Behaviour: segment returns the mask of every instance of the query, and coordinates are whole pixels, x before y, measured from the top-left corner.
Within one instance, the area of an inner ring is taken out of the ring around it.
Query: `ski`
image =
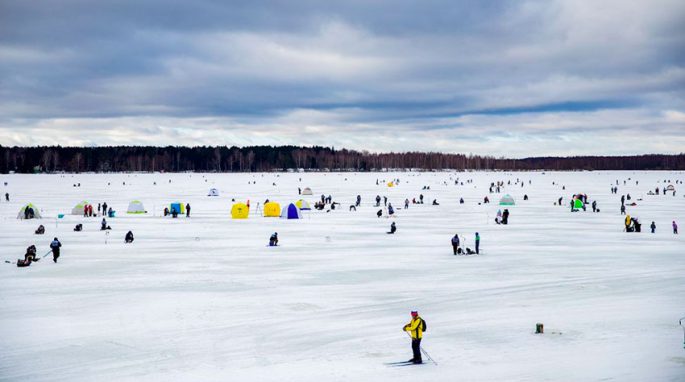
[[[411,361],[400,361],[396,362],[388,362],[384,364],[386,365],[392,365],[409,364],[413,362]]]
[[[409,363],[404,363],[394,364],[386,365],[389,367],[395,367],[412,366],[417,366],[426,364],[424,363],[419,363],[407,362]]]

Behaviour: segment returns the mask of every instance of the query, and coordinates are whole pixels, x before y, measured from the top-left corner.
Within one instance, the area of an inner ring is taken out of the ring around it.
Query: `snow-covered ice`
[[[685,237],[671,233],[671,220],[677,220],[685,231],[685,186],[674,181],[685,180],[685,174],[672,172],[399,173],[123,174],[0,175],[0,255],[0,381],[517,381],[685,381],[685,352],[679,318],[685,316]],[[311,187],[315,195],[303,197],[312,203],[325,193],[342,204],[334,211],[306,211],[301,221],[262,217],[254,210],[267,198],[284,204],[298,200],[297,187]],[[422,345],[439,364],[393,368],[383,364],[412,357],[408,337],[401,331],[415,308],[430,325]],[[118,212],[108,236],[99,230],[100,219],[69,215],[56,219],[82,200],[106,202]],[[36,244],[42,256],[55,235],[63,242],[62,256],[56,265],[49,256],[25,269],[4,262],[21,258],[27,246]],[[628,206],[628,213],[639,217],[644,227],[641,233],[623,233],[619,195],[630,193],[637,206]],[[481,233],[482,256],[453,256],[449,238],[458,232],[472,249],[474,232]],[[566,204],[573,193],[586,193],[602,211],[571,213]],[[507,226],[494,224],[498,198],[509,192],[516,200]],[[191,218],[167,219],[160,214],[166,204],[177,201],[192,204]],[[398,210],[395,218],[376,218],[375,195],[386,195]],[[17,211],[26,202],[34,202],[43,212],[43,220],[16,220]],[[232,199],[251,202],[252,210],[248,220],[231,220]],[[150,214],[142,216],[125,214],[129,200],[142,200]],[[676,185],[676,196],[646,194],[669,179]],[[401,209],[404,200],[423,193],[427,204]],[[488,194],[488,185],[496,180],[511,181],[499,194]],[[268,236],[277,230],[281,247],[267,248]],[[126,246],[122,240],[129,229],[135,233],[135,243]],[[347,210],[359,193],[363,204],[356,212]],[[545,323],[545,335],[534,335],[536,322]],[[39,223],[47,227],[44,237],[32,234]],[[398,225],[396,235],[385,234],[392,220]],[[384,182],[399,177],[400,184],[390,189]],[[209,188],[217,188],[222,196],[206,197]],[[651,220],[657,222],[656,234],[648,233]],[[84,232],[73,232],[76,223],[84,223]],[[618,196],[609,193],[618,178]],[[487,194],[493,203],[478,205]],[[4,192],[10,192],[11,203],[4,202]],[[553,205],[563,195],[564,206]],[[454,186],[455,177],[466,183]]]

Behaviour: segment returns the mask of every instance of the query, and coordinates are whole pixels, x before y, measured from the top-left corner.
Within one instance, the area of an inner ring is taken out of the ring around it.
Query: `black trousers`
[[[57,251],[53,250],[53,261],[56,262],[60,255],[60,251],[58,249]]]
[[[422,361],[420,346],[421,339],[412,339],[412,343],[413,359],[415,361]]]

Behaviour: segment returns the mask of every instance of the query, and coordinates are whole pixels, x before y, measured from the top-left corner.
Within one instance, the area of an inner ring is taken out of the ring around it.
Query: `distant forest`
[[[268,146],[236,147],[177,147],[173,146],[163,147],[126,146],[104,147],[10,147],[0,146],[0,172],[5,173],[12,171],[19,173],[50,172],[152,172],[156,171],[175,172],[236,172],[281,171],[289,169],[301,169],[313,171],[377,171],[388,169],[443,170],[505,170],[509,171],[530,170],[685,170],[685,154],[667,155],[545,157],[535,157],[519,159],[509,159],[474,155],[412,152],[396,153],[373,153],[324,147]]]

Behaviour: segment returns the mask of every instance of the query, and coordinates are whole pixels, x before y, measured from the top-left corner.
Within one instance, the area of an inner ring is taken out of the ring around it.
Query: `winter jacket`
[[[422,322],[423,320],[419,317],[421,316],[416,316],[416,317],[412,319],[410,323],[404,326],[404,330],[410,332],[411,337],[414,339],[421,339],[423,335],[423,327]]]

